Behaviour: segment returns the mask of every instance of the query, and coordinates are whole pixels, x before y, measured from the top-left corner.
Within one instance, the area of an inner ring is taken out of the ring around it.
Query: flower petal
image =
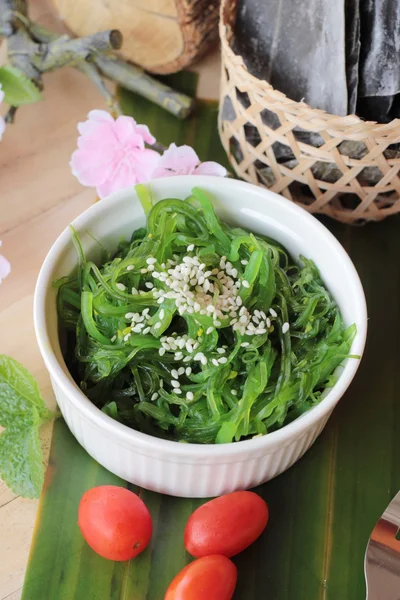
[[[154,143],[155,139],[145,125],[138,125],[132,117],[126,116],[120,116],[116,120],[106,111],[95,110],[90,112],[86,121],[79,124],[78,149],[72,154],[70,164],[73,173],[83,185],[96,187],[101,197],[141,181],[148,181],[160,158],[158,153],[145,147],[145,143]]]
[[[141,124],[137,124],[139,125],[136,125],[136,131],[142,136],[144,141],[148,144],[151,145],[155,143],[156,142],[156,138],[150,133],[149,128],[145,125]]]
[[[4,256],[0,255],[0,284],[3,279],[4,279],[10,274],[11,270],[11,266],[9,262]]]
[[[191,174],[199,163],[199,159],[194,149],[189,146],[185,145],[178,147],[173,143],[172,143],[162,156],[157,169],[153,174],[153,178],[166,176]]]
[[[116,167],[111,175],[101,184],[97,186],[97,192],[100,198],[102,198],[122,189],[132,186],[138,183],[145,183],[151,179],[151,175],[155,168],[160,158],[159,154],[153,150],[147,149],[142,150],[138,149]]]
[[[6,127],[6,124],[3,118],[0,115],[0,142],[1,140],[3,135]]]
[[[194,172],[195,175],[207,175],[225,177],[227,174],[227,169],[218,163],[213,161],[208,161],[199,164],[195,169]]]

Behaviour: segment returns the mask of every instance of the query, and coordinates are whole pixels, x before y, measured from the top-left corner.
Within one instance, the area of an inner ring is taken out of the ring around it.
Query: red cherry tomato
[[[200,557],[212,554],[219,554],[229,557],[234,556],[249,546],[261,535],[267,524],[269,515],[267,505],[263,499],[255,493],[246,491],[238,491],[214,499],[197,508],[187,522],[184,535],[184,541],[187,551],[195,557]]]
[[[235,589],[237,578],[237,571],[236,567],[229,559],[224,556],[218,555],[214,555],[204,557],[194,561],[188,565],[174,578],[167,591],[164,600],[231,600]]]
[[[104,558],[115,561],[123,561],[132,559],[142,552],[150,542],[152,534],[152,521],[150,513],[143,501],[133,492],[121,487],[105,485],[90,489],[83,496],[79,506],[78,523],[84,538],[91,548]]]

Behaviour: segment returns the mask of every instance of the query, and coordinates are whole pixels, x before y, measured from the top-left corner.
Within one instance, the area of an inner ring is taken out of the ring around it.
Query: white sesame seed
[[[138,294],[138,290],[134,287],[132,287],[131,292],[132,295],[136,295]]]
[[[111,339],[110,341],[113,342],[117,339],[117,337],[115,334]]]
[[[153,257],[150,257],[146,259],[146,263],[149,265],[154,265],[157,261],[157,259]]]
[[[177,388],[181,387],[180,386],[180,382],[176,380],[171,380],[171,383],[172,387]]]
[[[176,352],[174,356],[175,360],[181,360],[183,356],[183,353],[181,352]]]
[[[282,331],[284,334],[288,332],[289,331],[289,327],[290,327],[288,322],[285,322],[282,327]]]
[[[161,356],[165,355],[166,351],[165,347],[161,347],[159,350],[159,355]]]
[[[195,357],[194,355],[194,360],[197,361],[201,361],[202,357],[204,356],[202,352],[198,352],[200,353],[196,353]]]
[[[270,308],[269,311],[272,317],[276,317],[278,316],[276,311],[272,308]]]
[[[187,367],[185,371],[187,377],[189,377],[192,371],[191,367]]]
[[[160,388],[163,388],[164,384],[164,382],[161,378],[160,383]]]
[[[131,330],[135,333],[141,333],[141,328],[142,330],[143,326],[142,324],[139,324],[135,326]]]
[[[203,358],[202,356],[201,361],[202,365],[207,365],[207,359],[203,354]]]
[[[180,367],[178,370],[178,374],[179,376],[184,374],[185,373],[185,369],[184,367]]]
[[[214,327],[210,326],[206,331],[207,336],[208,335],[210,334],[214,331]]]
[[[125,335],[123,339],[125,340],[123,341],[128,341],[129,339],[131,334],[129,333]]]
[[[134,313],[130,312],[129,312],[125,314],[125,318],[128,319],[132,319],[134,315]]]
[[[249,282],[246,280],[242,280],[242,286],[246,288],[249,288],[250,286]]]
[[[149,313],[150,308],[149,310],[149,308],[145,308],[142,312],[142,315],[147,316]]]
[[[207,306],[207,312],[212,313],[216,310],[215,309],[214,305],[211,304]]]
[[[248,260],[244,259],[242,259],[241,262],[242,265],[246,265],[248,264]]]
[[[183,358],[183,362],[187,363],[188,362],[193,358],[191,356],[187,356]]]
[[[161,320],[164,319],[165,313],[164,309],[161,309],[159,315],[159,317]]]
[[[241,342],[241,347],[247,347],[249,346],[249,342],[243,342],[242,344]]]
[[[237,390],[233,389],[231,391],[232,395],[237,396]]]
[[[217,359],[213,358],[212,361],[213,364],[218,367],[219,365],[219,363]]]
[[[246,324],[248,322],[248,318],[247,315],[242,315],[239,320],[240,323]]]
[[[148,268],[142,268],[140,271],[141,274],[144,274],[148,272],[147,269]]]
[[[122,291],[126,290],[126,286],[122,283],[118,283],[120,282],[116,283],[116,287],[120,290]]]
[[[175,369],[173,369],[172,371],[171,369],[171,374],[174,379],[177,380],[179,376],[178,373],[179,372]]]
[[[220,354],[224,354],[226,352],[225,348],[221,347],[219,347],[218,349],[217,347],[217,352]]]
[[[242,304],[242,298],[239,296],[237,296],[236,300],[236,304],[239,306],[243,305]]]
[[[267,318],[266,320],[266,324],[269,329],[271,326],[271,322],[270,318]]]
[[[154,271],[155,268],[154,265],[149,265],[147,268],[148,272]]]
[[[218,320],[214,320],[214,325],[217,327],[221,326],[221,322]]]
[[[127,271],[131,271],[134,270],[134,265],[128,265],[127,267]]]
[[[158,304],[162,304],[164,301],[164,297],[162,296],[159,298],[158,298],[157,302]]]
[[[193,251],[195,246],[193,245],[195,244],[191,244],[187,247],[187,251],[189,252]]]
[[[175,394],[179,394],[178,395],[182,394],[182,390],[179,388],[175,388],[174,390]]]
[[[218,361],[220,364],[224,364],[227,363],[227,359],[226,357],[222,357],[218,359]]]
[[[155,392],[151,397],[151,401],[154,401],[158,399],[158,393]]]
[[[186,393],[186,397],[188,400],[192,400],[194,399],[194,395],[193,392],[189,391]]]
[[[152,282],[146,282],[145,285],[146,288],[151,289],[155,286],[154,285]]]
[[[266,333],[266,329],[259,329],[255,331],[256,336],[257,335],[261,335]]]
[[[159,322],[158,322],[154,325],[154,329],[159,329],[161,327],[161,323]]]

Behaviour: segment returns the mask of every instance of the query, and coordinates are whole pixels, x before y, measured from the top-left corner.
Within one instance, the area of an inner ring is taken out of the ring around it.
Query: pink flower
[[[3,134],[5,130],[6,125],[4,120],[0,115],[0,141],[1,141]],[[0,84],[0,105],[3,100],[5,95],[2,89],[1,82]]]
[[[79,136],[78,141],[78,148],[72,155],[70,165],[73,173],[83,185],[96,187],[99,196],[104,197],[118,190],[140,183],[148,182],[161,157],[156,151],[145,148],[145,143],[152,144],[156,141],[145,125],[138,125],[132,117],[120,116],[115,120],[108,112],[100,110],[92,110],[88,116],[88,120],[78,125]]]
[[[224,167],[217,163],[212,161],[201,163],[199,158],[194,149],[189,146],[185,145],[177,147],[173,142],[162,156],[152,175],[152,178],[163,177],[178,175],[203,175],[226,176],[227,171]]]
[[[0,284],[9,274],[11,270],[11,267],[9,262],[4,256],[0,255]],[[0,248],[2,244],[0,240]]]

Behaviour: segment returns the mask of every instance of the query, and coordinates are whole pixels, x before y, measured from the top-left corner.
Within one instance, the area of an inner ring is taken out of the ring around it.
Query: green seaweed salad
[[[121,241],[113,256],[103,250],[100,267],[85,257],[78,235],[72,232],[79,259],[77,272],[54,283],[58,289],[58,310],[61,329],[67,332],[66,361],[77,383],[94,404],[111,417],[139,431],[177,441],[197,443],[225,443],[267,434],[290,422],[319,402],[325,389],[333,385],[335,370],[349,354],[356,331],[355,324],[345,328],[339,308],[326,288],[314,263],[302,256],[298,265],[276,241],[221,222],[215,214],[211,200],[205,191],[195,188],[186,200],[167,198],[152,205],[149,190],[143,186],[136,187],[147,218],[147,225],[133,232],[131,239]]]

